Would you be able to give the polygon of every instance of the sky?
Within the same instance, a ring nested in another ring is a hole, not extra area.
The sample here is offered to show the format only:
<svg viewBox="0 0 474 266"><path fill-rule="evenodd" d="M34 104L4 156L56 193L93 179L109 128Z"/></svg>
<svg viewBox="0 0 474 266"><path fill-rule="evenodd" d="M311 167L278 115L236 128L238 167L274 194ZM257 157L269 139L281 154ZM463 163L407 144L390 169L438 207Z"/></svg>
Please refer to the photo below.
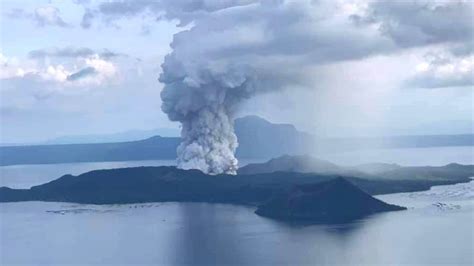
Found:
<svg viewBox="0 0 474 266"><path fill-rule="evenodd" d="M131 130L147 130L157 128L178 128L180 124L170 121L161 108L160 94L165 86L159 80L163 72L162 65L169 54L165 65L171 74L185 72L189 78L186 82L192 86L205 82L203 69L211 70L233 83L240 72L250 73L258 86L255 93L237 106L236 116L259 115L273 122L292 123L299 129L321 136L363 136L473 133L474 8L471 1L288 1L231 0L227 1L191 0L50 1L2 0L0 4L0 143L37 142L65 135L112 133Z"/></svg>

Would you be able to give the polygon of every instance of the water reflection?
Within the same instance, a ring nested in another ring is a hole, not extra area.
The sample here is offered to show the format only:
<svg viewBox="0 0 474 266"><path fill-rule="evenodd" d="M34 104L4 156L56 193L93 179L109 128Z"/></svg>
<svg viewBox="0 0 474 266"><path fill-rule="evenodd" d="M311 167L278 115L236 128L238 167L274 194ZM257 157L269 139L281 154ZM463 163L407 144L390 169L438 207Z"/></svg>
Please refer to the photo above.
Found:
<svg viewBox="0 0 474 266"><path fill-rule="evenodd" d="M241 256L244 252L240 248L238 233L236 226L238 212L230 212L225 206L213 204L179 204L178 209L180 220L180 228L179 235L177 235L173 246L176 248L173 263L177 265L187 264L200 265L221 265L225 264L230 265L243 265L245 262Z"/></svg>
<svg viewBox="0 0 474 266"><path fill-rule="evenodd" d="M451 212L427 211L418 209L373 215L352 223L335 225L315 225L289 224L261 217L253 213L254 208L219 204L191 203L166 203L154 204L150 207L134 206L92 206L86 207L101 210L113 209L113 212L69 212L63 215L46 211L68 208L87 208L80 205L76 206L57 203L29 202L0 204L0 265L23 263L36 266L39 262L63 264L73 263L77 264L178 265L366 265L406 264L419 265L438 263L449 265L461 264L472 265L473 238L469 234L472 230L472 206Z"/></svg>
<svg viewBox="0 0 474 266"><path fill-rule="evenodd" d="M315 263L340 263L344 262L350 248L347 243L354 233L365 225L365 220L360 220L349 223L329 225L313 225L302 223L286 223L258 216L253 213L254 209L245 207L219 204L193 203L177 204L178 226L177 234L171 241L173 253L170 263L174 265L190 264L195 265L266 265L285 264L289 265Z"/></svg>

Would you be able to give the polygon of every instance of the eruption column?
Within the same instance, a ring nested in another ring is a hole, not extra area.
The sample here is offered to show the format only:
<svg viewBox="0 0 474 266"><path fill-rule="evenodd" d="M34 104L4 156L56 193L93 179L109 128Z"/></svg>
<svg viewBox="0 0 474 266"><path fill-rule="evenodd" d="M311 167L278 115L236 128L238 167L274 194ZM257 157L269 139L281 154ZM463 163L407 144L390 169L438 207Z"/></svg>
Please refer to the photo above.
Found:
<svg viewBox="0 0 474 266"><path fill-rule="evenodd" d="M168 116L171 121L179 121L182 125L181 136L183 140L177 150L177 163L179 168L186 169L198 169L206 173L213 174L225 173L230 174L236 174L238 162L234 154L239 144L233 128L234 110L243 99L250 97L254 90L252 85L251 78L245 67L232 67L226 66L217 68L204 65L186 65L171 55L167 56L162 66L163 72L159 80L166 85L161 93L162 103L162 109Z"/></svg>

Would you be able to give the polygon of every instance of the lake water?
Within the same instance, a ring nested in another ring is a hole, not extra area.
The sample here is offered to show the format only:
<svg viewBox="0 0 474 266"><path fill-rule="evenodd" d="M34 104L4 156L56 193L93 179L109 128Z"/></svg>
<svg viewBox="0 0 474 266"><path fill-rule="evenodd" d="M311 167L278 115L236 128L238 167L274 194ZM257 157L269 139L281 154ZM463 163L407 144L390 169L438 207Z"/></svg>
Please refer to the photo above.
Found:
<svg viewBox="0 0 474 266"><path fill-rule="evenodd" d="M89 205L36 202L0 203L0 265L24 264L29 265L83 265L98 264L123 265L390 265L474 265L474 181L469 183L435 187L428 191L376 196L385 202L410 207L407 211L392 212L375 215L346 225L307 225L283 223L256 215L252 207L217 204L193 203L161 203L118 205ZM88 170L146 165L173 165L174 161L137 161L127 162L8 166L0 168L1 185L25 188L52 180L66 173L79 174ZM472 163L472 146L467 149L438 149L397 151L397 157L405 153L405 157L398 159L388 151L376 160L412 165L434 165L452 162ZM358 156L345 154L334 162L350 162L350 156ZM412 159L409 163L403 163L407 156Z"/></svg>
<svg viewBox="0 0 474 266"><path fill-rule="evenodd" d="M436 187L435 192L402 193L378 197L387 202L409 206L409 210L379 214L347 225L309 225L288 224L261 217L253 213L254 208L219 204L189 203L159 203L103 206L36 202L8 203L0 204L0 265L8 265L18 263L33 265L76 265L93 264L130 265L317 265L473 265L474 181L468 184Z"/></svg>

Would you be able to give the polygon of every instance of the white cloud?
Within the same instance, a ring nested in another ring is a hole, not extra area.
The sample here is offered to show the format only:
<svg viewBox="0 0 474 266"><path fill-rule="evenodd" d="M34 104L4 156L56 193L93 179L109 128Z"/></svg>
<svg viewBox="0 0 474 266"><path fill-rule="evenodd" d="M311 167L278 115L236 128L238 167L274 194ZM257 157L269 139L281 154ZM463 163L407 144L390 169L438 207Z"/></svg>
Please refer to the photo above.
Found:
<svg viewBox="0 0 474 266"><path fill-rule="evenodd" d="M41 70L37 71L37 74L46 80L51 80L59 82L64 82L66 81L68 76L71 72L65 69L66 68L62 65L58 65L56 66L50 65L45 69L47 70Z"/></svg>
<svg viewBox="0 0 474 266"><path fill-rule="evenodd" d="M453 87L470 87L474 86L474 55L462 57L455 57L448 54L436 54L430 53L423 58L423 61L419 62L415 67L415 74L404 83L409 87L430 88Z"/></svg>
<svg viewBox="0 0 474 266"><path fill-rule="evenodd" d="M123 58L112 62L115 74L109 64L92 59L88 62L75 60L72 64L61 64L70 75L92 66L102 69L102 73L91 77L86 77L77 80L60 82L53 79L47 80L41 76L30 73L20 77L0 79L0 121L10 126L2 128L1 142L39 141L59 135L116 132L132 129L151 129L157 127L174 127L160 110L160 85L157 81L157 63L160 58L144 59L138 62L130 58ZM98 75L104 75L105 80L98 85L94 82L98 80ZM53 64L57 73L59 64ZM40 67L43 72L47 71L45 67Z"/></svg>
<svg viewBox="0 0 474 266"><path fill-rule="evenodd" d="M78 84L82 86L87 85L94 85L98 86L104 83L113 80L111 79L117 76L118 70L117 66L112 63L112 62L101 59L98 55L96 55L89 58L82 59L84 67L78 71L90 70L86 73L90 73L88 75L84 75L81 79L67 79L67 83ZM70 76L75 74L69 74L68 78Z"/></svg>
<svg viewBox="0 0 474 266"><path fill-rule="evenodd" d="M9 58L0 53L0 79L4 79L24 76L24 75L27 71L25 68L20 66L20 61L16 58Z"/></svg>
<svg viewBox="0 0 474 266"><path fill-rule="evenodd" d="M59 64L48 63L44 64L35 60L29 60L21 61L15 58L9 58L0 53L0 60L1 66L0 79L10 79L14 78L18 79L35 77L36 82L42 80L49 82L54 82L57 88L63 89L69 87L77 87L93 85L96 86L104 85L104 83L113 81L116 77L119 71L117 66L113 62L102 59L97 53L88 57L79 57L74 60L73 63ZM85 69L90 71L84 71Z"/></svg>
<svg viewBox="0 0 474 266"><path fill-rule="evenodd" d="M35 8L34 17L39 26L51 25L54 25L62 27L68 27L69 25L61 18L59 9L55 7L51 6L43 6L45 7L40 7L36 9Z"/></svg>

